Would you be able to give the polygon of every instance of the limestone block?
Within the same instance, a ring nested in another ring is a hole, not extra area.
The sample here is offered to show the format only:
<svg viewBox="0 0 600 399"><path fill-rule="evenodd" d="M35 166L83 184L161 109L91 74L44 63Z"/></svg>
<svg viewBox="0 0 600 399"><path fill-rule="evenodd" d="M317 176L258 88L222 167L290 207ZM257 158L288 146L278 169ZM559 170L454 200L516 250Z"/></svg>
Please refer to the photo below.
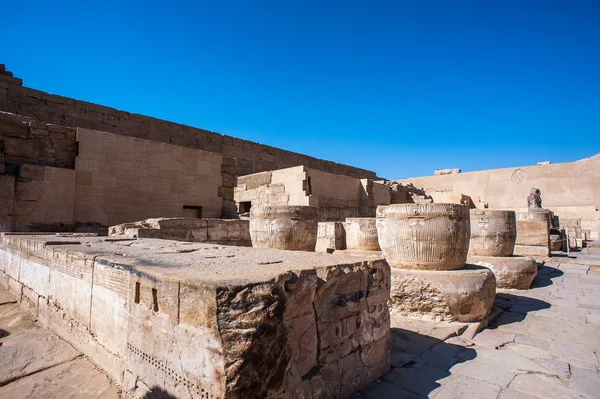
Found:
<svg viewBox="0 0 600 399"><path fill-rule="evenodd" d="M62 311L67 315L88 328L90 325L90 319L92 291L93 257L89 257L59 247L53 250L50 266L50 282L49 286L48 299L51 304Z"/></svg>
<svg viewBox="0 0 600 399"><path fill-rule="evenodd" d="M130 289L131 273L120 265L105 261L94 261L94 267L90 321L90 330L101 344L113 353L123 357L127 352L127 331L129 323L128 300Z"/></svg>
<svg viewBox="0 0 600 399"><path fill-rule="evenodd" d="M306 251L314 251L316 245L318 228L318 223L317 219L318 209L313 207L297 206L285 206L277 207L266 206L262 207L252 207L250 213L250 233L253 247L262 248L271 248Z"/></svg>
<svg viewBox="0 0 600 399"><path fill-rule="evenodd" d="M390 366L389 315L387 304L390 287L390 268L382 259L351 258L332 255L222 246L151 239L119 240L96 237L78 237L80 244L71 243L68 237L11 235L1 244L0 259L4 259L6 251L21 258L29 250L51 259L56 251L74 252L77 259L94 259L90 329L82 327L50 303L40 307L40 319L79 348L119 380L125 375L130 389L141 388L133 395L142 393L144 387L154 387L180 398L215 397L314 398L347 397L362 389L388 371ZM49 264L64 267L65 262L61 260Z"/></svg>
<svg viewBox="0 0 600 399"><path fill-rule="evenodd" d="M44 186L43 182L36 180L17 178L16 182L15 199L22 201L37 201L43 196L44 192Z"/></svg>
<svg viewBox="0 0 600 399"><path fill-rule="evenodd" d="M317 241L315 249L316 252L332 252L337 250L341 250L345 248L345 231L342 222L319 222L318 225Z"/></svg>
<svg viewBox="0 0 600 399"><path fill-rule="evenodd" d="M10 175L0 175L0 201L7 199L13 200L15 191L15 177Z"/></svg>
<svg viewBox="0 0 600 399"><path fill-rule="evenodd" d="M42 181L44 180L45 168L44 166L34 165L28 164L20 165L19 172L19 177Z"/></svg>
<svg viewBox="0 0 600 399"><path fill-rule="evenodd" d="M376 218L346 218L344 225L346 233L346 246L348 250L371 251L381 251L378 241L376 222Z"/></svg>
<svg viewBox="0 0 600 399"><path fill-rule="evenodd" d="M515 245L514 255L522 256L543 257L549 257L551 253L549 246L543 246L521 245Z"/></svg>
<svg viewBox="0 0 600 399"><path fill-rule="evenodd" d="M516 245L549 246L550 222L550 215L546 212L529 212L527 213L517 213L517 232Z"/></svg>
<svg viewBox="0 0 600 399"><path fill-rule="evenodd" d="M471 209L470 214L471 232L469 250L469 255L496 256L512 256L517 234L516 223L516 217L514 211L480 209Z"/></svg>
<svg viewBox="0 0 600 399"><path fill-rule="evenodd" d="M39 158L40 152L40 144L38 140L23 139L5 136L3 139L4 143L4 153L6 162L11 163L18 164L29 161L30 162L35 161Z"/></svg>
<svg viewBox="0 0 600 399"><path fill-rule="evenodd" d="M495 300L496 284L494 275L489 269L478 266L467 265L463 270L436 271L428 270L415 270L391 268L391 288L390 313L436 320L470 322L481 320L487 316Z"/></svg>
<svg viewBox="0 0 600 399"><path fill-rule="evenodd" d="M50 274L50 268L47 261L43 259L37 259L33 256L28 258L22 258L20 263L19 276L19 281L36 292L41 297L48 298Z"/></svg>
<svg viewBox="0 0 600 399"><path fill-rule="evenodd" d="M529 289L538 272L537 262L531 257L514 256L504 257L478 256L473 256L469 255L468 263L485 267L489 269L493 272L496 279L496 284L497 288L508 289Z"/></svg>
<svg viewBox="0 0 600 399"><path fill-rule="evenodd" d="M462 268L466 261L469 244L470 231L469 210L467 206L455 204L440 204L428 203L426 204L397 204L377 207L377 228L379 244L386 259L392 267L431 270L453 270Z"/></svg>

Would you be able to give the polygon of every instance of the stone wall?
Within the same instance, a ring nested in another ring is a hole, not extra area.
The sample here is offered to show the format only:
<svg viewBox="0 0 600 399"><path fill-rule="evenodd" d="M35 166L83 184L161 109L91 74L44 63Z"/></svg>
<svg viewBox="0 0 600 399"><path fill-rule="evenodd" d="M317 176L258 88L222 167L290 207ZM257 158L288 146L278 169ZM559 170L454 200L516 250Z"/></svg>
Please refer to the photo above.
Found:
<svg viewBox="0 0 600 399"><path fill-rule="evenodd" d="M108 225L154 217L180 217L192 212L205 217L221 217L227 208L232 213L235 159L222 160L220 154L146 140L84 129L74 129L43 123L19 116L0 112L0 231L84 231L105 232ZM184 209L184 207L201 207L201 213L196 208Z"/></svg>
<svg viewBox="0 0 600 399"><path fill-rule="evenodd" d="M74 218L77 222L90 223L99 223L105 227L125 222L132 222L152 217L185 217L184 207L201 207L198 217L221 217L222 200L219 196L219 188L221 184L221 155L189 148L79 128L77 134L79 150L75 166L77 177Z"/></svg>
<svg viewBox="0 0 600 399"><path fill-rule="evenodd" d="M59 231L74 231L74 215L76 183L76 177L75 170L62 168L23 164L20 168L19 174L15 181L15 190L13 206L13 231L38 231L42 232Z"/></svg>
<svg viewBox="0 0 600 399"><path fill-rule="evenodd" d="M527 198L532 187L540 189L542 194L543 207L549 209L561 218L569 218L586 219L586 224L593 226L596 220L600 220L600 183L600 155L574 162L499 169L435 176L420 177L399 181L404 184L412 184L418 188L422 188L426 194L431 196L435 202L458 202L464 195L470 197L477 208L482 208L486 205L491 209L502 209L527 212Z"/></svg>
<svg viewBox="0 0 600 399"><path fill-rule="evenodd" d="M370 216L374 217L377 205L389 205L391 198L389 185L369 179L358 179L346 176L329 173L301 166L238 177L238 185L235 190L234 195L236 203L241 212L249 202L252 206L262 206L266 205L275 206L289 205L298 206L310 206L319 208L319 221L342 221L349 217Z"/></svg>
<svg viewBox="0 0 600 399"><path fill-rule="evenodd" d="M337 174L352 176L358 178L376 178L374 172L328 161L236 138L209 131L136 114L130 113L99 105L47 93L22 86L20 79L11 78L10 82L0 80L0 111L26 116L48 123L65 126L85 128L178 145L218 153L226 157L237 158L236 175L240 176L258 172L300 165ZM0 69L4 70L4 65Z"/></svg>
<svg viewBox="0 0 600 399"><path fill-rule="evenodd" d="M237 398L344 398L365 387L388 371L390 366L390 320L387 303L390 292L390 268L382 259L364 260L325 254L304 253L147 239L125 239L75 236L3 234L0 241L0 284L14 294L22 305L30 309L40 323L56 332L90 358L120 384L127 395L145 397L154 388L168 397L214 399Z"/></svg>

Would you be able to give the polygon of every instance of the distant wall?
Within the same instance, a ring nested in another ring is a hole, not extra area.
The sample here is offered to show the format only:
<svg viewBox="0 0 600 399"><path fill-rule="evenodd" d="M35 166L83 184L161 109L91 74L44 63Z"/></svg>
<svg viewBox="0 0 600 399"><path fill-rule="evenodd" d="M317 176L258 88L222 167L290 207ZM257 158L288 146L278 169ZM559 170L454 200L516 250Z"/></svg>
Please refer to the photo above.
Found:
<svg viewBox="0 0 600 399"><path fill-rule="evenodd" d="M539 188L542 194L543 207L551 210L561 217L575 217L596 218L600 217L597 211L600 205L600 158L595 157L575 162L499 169L444 175L412 178L401 182L414 184L414 186L421 188L437 202L456 202L462 194L470 196L476 206L481 208L485 202L492 209L504 209L522 211L527 210L527 199L531 188Z"/></svg>
<svg viewBox="0 0 600 399"><path fill-rule="evenodd" d="M218 194L221 183L221 155L200 150L80 128L77 132L79 151L75 162L76 180L74 218L77 222L95 222L107 226L136 221L154 217L185 217L184 206L200 206L202 217L220 217L222 201Z"/></svg>
<svg viewBox="0 0 600 399"><path fill-rule="evenodd" d="M0 81L0 111L31 117L44 122L59 125L92 129L183 146L218 153L224 156L237 158L236 172L237 176L300 165L341 175L345 175L361 178L376 178L374 172L328 161L208 131L137 114L130 113L99 105L51 94L21 86L20 78L10 82Z"/></svg>

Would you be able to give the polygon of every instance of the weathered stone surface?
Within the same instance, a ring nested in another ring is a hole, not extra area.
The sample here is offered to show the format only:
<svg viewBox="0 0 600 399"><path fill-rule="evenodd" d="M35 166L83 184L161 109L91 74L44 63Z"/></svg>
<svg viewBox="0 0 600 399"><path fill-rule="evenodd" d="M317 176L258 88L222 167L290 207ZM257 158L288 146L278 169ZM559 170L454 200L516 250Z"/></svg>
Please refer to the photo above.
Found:
<svg viewBox="0 0 600 399"><path fill-rule="evenodd" d="M305 251L314 251L316 245L318 229L318 209L313 207L299 206L283 206L275 207L268 206L264 207L252 207L250 215L250 233L253 246L259 248L270 248Z"/></svg>
<svg viewBox="0 0 600 399"><path fill-rule="evenodd" d="M108 236L117 236L136 238L155 238L193 242L207 242L225 245L246 246L251 246L251 243L248 220L232 219L181 218L153 218L137 222L121 224L109 227Z"/></svg>
<svg viewBox="0 0 600 399"><path fill-rule="evenodd" d="M550 256L550 212L540 212L516 213L517 223L517 235L514 254L528 256Z"/></svg>
<svg viewBox="0 0 600 399"><path fill-rule="evenodd" d="M467 322L480 320L487 316L493 304L495 295L495 279L493 273L488 269L477 266L470 266L461 270L446 271L408 270L395 268L391 268L391 289L390 312L405 315L436 319L438 320Z"/></svg>
<svg viewBox="0 0 600 399"><path fill-rule="evenodd" d="M0 386L5 384L19 377L39 371L45 368L75 359L81 354L67 343L54 334L50 334L45 329L30 327L27 331L20 334L10 334L2 338L0 348ZM4 319L2 325L2 329L14 332L13 321L9 317L15 310L9 307L19 308L16 304L0 306L0 319Z"/></svg>
<svg viewBox="0 0 600 399"><path fill-rule="evenodd" d="M349 250L372 251L381 251L378 241L376 222L376 218L347 218L344 224L346 240L346 246Z"/></svg>
<svg viewBox="0 0 600 399"><path fill-rule="evenodd" d="M347 397L387 372L390 366L389 315L387 304L390 279L389 266L381 259L364 260L327 254L302 254L294 252L146 239L139 240L90 237L3 235L0 251L0 266L11 259L18 261L12 268L22 269L26 250L28 262L50 270L54 281L73 277L91 288L90 312L65 311L58 298L40 302L40 319L98 362L121 383L141 395L151 387L158 387L173 396L185 398L203 394L218 397L316 398ZM56 259L70 255L92 260L93 278L87 279L74 275L75 267L63 262L49 262L49 258ZM36 284L50 284L43 279Z"/></svg>
<svg viewBox="0 0 600 399"><path fill-rule="evenodd" d="M501 391L501 387L491 383L462 376L457 376L449 380L435 397L441 399L453 399L457 398L466 399L495 398Z"/></svg>
<svg viewBox="0 0 600 399"><path fill-rule="evenodd" d="M377 228L379 239L379 244L386 259L392 267L429 270L454 270L462 268L465 264L468 250L470 233L469 210L466 206L454 204L396 204L388 206L380 206L377 210Z"/></svg>
<svg viewBox="0 0 600 399"><path fill-rule="evenodd" d="M493 272L496 279L496 284L497 288L508 289L529 289L538 272L537 262L532 257L509 256L505 257L495 256L468 256L468 263L485 267L489 269Z"/></svg>
<svg viewBox="0 0 600 399"><path fill-rule="evenodd" d="M318 228L317 241L315 249L316 252L331 252L345 249L346 245L345 232L342 222L318 222Z"/></svg>
<svg viewBox="0 0 600 399"><path fill-rule="evenodd" d="M119 399L117 386L90 361L51 331L40 327L26 310L13 303L4 303L0 300L0 373L11 378L0 381L0 398L54 398L65 397L82 399L89 398ZM0 286L0 299L11 296Z"/></svg>
<svg viewBox="0 0 600 399"><path fill-rule="evenodd" d="M469 248L469 255L492 256L512 256L517 235L515 211L470 209L470 228L471 232Z"/></svg>

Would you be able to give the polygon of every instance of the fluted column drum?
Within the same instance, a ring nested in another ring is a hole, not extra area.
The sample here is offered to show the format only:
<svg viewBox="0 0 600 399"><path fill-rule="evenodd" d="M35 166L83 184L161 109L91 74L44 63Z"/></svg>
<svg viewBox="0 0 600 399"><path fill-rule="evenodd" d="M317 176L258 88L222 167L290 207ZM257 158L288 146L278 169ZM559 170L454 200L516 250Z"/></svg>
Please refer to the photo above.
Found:
<svg viewBox="0 0 600 399"><path fill-rule="evenodd" d="M377 207L377 228L379 243L385 258L392 267L411 269L432 270L456 270L462 268L465 264L468 252L470 232L469 211L468 206L456 204L429 203L427 204L397 204Z"/></svg>
<svg viewBox="0 0 600 399"><path fill-rule="evenodd" d="M376 218L347 218L344 224L346 232L346 247L350 250L373 251L380 251L380 247L378 241L376 222Z"/></svg>
<svg viewBox="0 0 600 399"><path fill-rule="evenodd" d="M469 255L492 256L500 256L504 257L513 255L517 233L515 212L504 210L490 210L470 209L470 215L471 233L469 251Z"/></svg>
<svg viewBox="0 0 600 399"><path fill-rule="evenodd" d="M253 247L264 248L272 248L289 250L310 251L314 251L317 239L318 227L318 209L314 207L302 206L265 206L263 207L252 207L250 211L250 234Z"/></svg>

